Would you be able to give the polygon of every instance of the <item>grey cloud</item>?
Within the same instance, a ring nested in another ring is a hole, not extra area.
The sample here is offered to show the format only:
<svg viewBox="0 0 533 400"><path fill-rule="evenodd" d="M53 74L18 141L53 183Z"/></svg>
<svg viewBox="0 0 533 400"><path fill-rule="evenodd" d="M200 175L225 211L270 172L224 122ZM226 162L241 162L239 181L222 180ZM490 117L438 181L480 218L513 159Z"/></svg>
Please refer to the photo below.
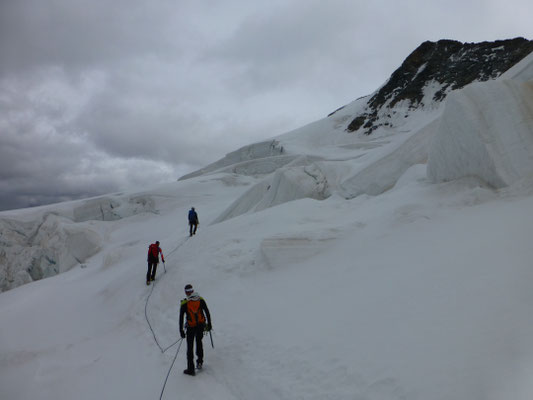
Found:
<svg viewBox="0 0 533 400"><path fill-rule="evenodd" d="M170 2L156 0L149 2L118 0L110 2L78 0L61 1L23 0L5 0L0 3L0 47L2 51L0 62L0 71L4 72L48 65L60 65L64 67L82 69L102 63L108 63L143 54L151 54L164 51L168 53L179 49L179 42L173 34L172 27L174 23L171 18L176 15L174 7Z"/></svg>
<svg viewBox="0 0 533 400"><path fill-rule="evenodd" d="M129 186L173 180L190 170L191 166L181 163L170 164L163 161L149 160L146 156L128 157L118 157L107 154L106 149L95 146L92 136L86 134L75 122L84 111L92 96L86 92L87 85L79 82L73 86L66 84L60 73L54 69L43 82L39 79L27 77L22 84L12 80L2 81L0 103L3 111L0 118L0 209L28 206L114 191ZM16 90L24 85L25 90Z"/></svg>
<svg viewBox="0 0 533 400"><path fill-rule="evenodd" d="M161 92L156 96L130 88L121 90L117 92L113 90L105 90L90 101L73 123L77 127L85 132L90 132L90 140L93 145L105 151L112 156L121 157L140 157L172 163L197 164L203 162L195 155L199 147L205 144L201 140L203 132L208 132L213 129L208 118L203 118L198 110L192 110L187 106L174 98L177 94Z"/></svg>
<svg viewBox="0 0 533 400"><path fill-rule="evenodd" d="M247 18L229 39L213 48L209 57L218 61L225 60L238 66L237 71L253 82L249 89L253 92L258 86L272 88L294 83L300 79L304 79L326 60L330 59L343 50L341 40L342 35L347 35L351 29L350 20L334 6L339 2L331 2L317 13L318 2L309 2L304 9L291 4L272 10L267 14L255 14Z"/></svg>
<svg viewBox="0 0 533 400"><path fill-rule="evenodd" d="M120 190L125 187L172 180L212 162L239 147L297 128L325 115L344 104L376 89L420 42L444 38L471 41L533 35L528 18L532 7L526 0L512 0L504 6L495 1L431 3L423 0L356 2L349 0L278 0L255 2L240 0L190 2L179 0L120 0L108 2L89 0L2 0L0 8L0 208L20 207Z"/></svg>
<svg viewBox="0 0 533 400"><path fill-rule="evenodd" d="M322 98L337 96L337 103L332 97L331 108L335 109L345 101L370 93L386 80L390 74L403 60L408 53L427 38L420 36L404 42L398 41L395 29L405 29L405 21L379 23L376 18L383 10L394 6L371 2L365 3L342 0L336 0L326 3L316 0L305 2L305 7L299 2L288 2L271 9L266 13L258 13L248 16L229 38L215 44L206 56L206 62L217 64L218 68L230 71L224 78L225 84L240 95L250 97L257 93L288 92L300 93L303 100L318 96Z"/></svg>

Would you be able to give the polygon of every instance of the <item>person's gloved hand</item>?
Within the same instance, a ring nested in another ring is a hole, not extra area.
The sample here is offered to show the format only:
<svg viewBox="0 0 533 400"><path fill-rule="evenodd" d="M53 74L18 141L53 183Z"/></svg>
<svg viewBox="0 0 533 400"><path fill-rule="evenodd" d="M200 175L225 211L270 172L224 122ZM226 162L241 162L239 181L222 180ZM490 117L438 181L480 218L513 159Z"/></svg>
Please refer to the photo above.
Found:
<svg viewBox="0 0 533 400"><path fill-rule="evenodd" d="M212 330L212 326L211 323L208 323L206 326L206 331L208 331L208 332Z"/></svg>
<svg viewBox="0 0 533 400"><path fill-rule="evenodd" d="M184 331L182 330L181 329L180 334L181 338L185 338L186 336Z"/></svg>
<svg viewBox="0 0 533 400"><path fill-rule="evenodd" d="M162 262L165 263L165 261L162 257Z"/></svg>

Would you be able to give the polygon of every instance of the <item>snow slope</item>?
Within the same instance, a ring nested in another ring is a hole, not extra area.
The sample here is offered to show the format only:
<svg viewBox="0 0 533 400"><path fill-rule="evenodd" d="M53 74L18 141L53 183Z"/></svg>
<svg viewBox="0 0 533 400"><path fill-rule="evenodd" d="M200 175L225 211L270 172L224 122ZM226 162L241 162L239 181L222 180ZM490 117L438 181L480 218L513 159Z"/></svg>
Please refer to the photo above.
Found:
<svg viewBox="0 0 533 400"><path fill-rule="evenodd" d="M442 108L412 113L397 130L381 127L370 137L345 133L345 124L360 102L354 102L328 118L257 145L252 145L184 180L134 193L127 193L45 207L0 213L0 218L40 249L56 242L59 256L95 245L71 270L0 293L0 399L146 399L150 398L255 399L351 399L364 400L443 399L530 400L533 394L530 376L533 369L533 245L533 178L529 164L532 122L524 111L531 103L532 61L520 66L518 75L464 88ZM195 377L184 376L185 352L178 335L179 302L186 284L191 282L208 303L213 317L214 349L205 337L205 369ZM160 266L155 285L145 286L147 245L159 239L167 262ZM192 205L198 210L201 224L197 235L189 239L185 216ZM91 232L80 241L64 247L69 232ZM471 154L479 169L468 169L464 154ZM15 253L10 261L23 262L25 254ZM468 107L456 106L468 98ZM3 244L15 241L2 236Z"/></svg>

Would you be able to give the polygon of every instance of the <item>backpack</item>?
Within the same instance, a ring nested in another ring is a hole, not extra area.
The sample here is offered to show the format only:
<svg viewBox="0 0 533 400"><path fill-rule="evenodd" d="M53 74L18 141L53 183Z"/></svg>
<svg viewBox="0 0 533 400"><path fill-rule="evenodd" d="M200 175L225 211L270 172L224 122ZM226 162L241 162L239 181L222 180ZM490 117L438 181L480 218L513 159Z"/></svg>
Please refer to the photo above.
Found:
<svg viewBox="0 0 533 400"><path fill-rule="evenodd" d="M159 255L159 249L157 245L155 244L151 244L149 247L149 251L150 257L154 259L158 259Z"/></svg>
<svg viewBox="0 0 533 400"><path fill-rule="evenodd" d="M187 300L187 327L195 327L198 325L206 324L206 320L202 309L201 308L201 300Z"/></svg>

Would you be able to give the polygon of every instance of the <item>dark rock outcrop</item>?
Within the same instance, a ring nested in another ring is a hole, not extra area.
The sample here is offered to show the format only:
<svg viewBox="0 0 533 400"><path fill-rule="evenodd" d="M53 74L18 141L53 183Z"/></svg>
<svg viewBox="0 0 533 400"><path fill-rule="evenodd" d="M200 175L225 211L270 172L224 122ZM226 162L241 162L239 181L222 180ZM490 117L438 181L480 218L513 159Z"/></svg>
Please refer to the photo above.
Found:
<svg viewBox="0 0 533 400"><path fill-rule="evenodd" d="M429 101L440 102L445 99L448 93L453 90L459 89L475 81L485 81L496 78L533 51L533 41L522 38L476 43L463 43L452 40L440 40L436 42L427 41L423 43L407 57L400 67L394 72L384 86L370 98L364 111L355 117L347 127L347 131L352 132L364 128L364 134L369 134L380 126L388 123L379 120L379 113L389 109L393 109L396 104L404 100L408 102L410 108L414 109ZM432 83L440 85L440 89L430 99L424 98L424 88Z"/></svg>

